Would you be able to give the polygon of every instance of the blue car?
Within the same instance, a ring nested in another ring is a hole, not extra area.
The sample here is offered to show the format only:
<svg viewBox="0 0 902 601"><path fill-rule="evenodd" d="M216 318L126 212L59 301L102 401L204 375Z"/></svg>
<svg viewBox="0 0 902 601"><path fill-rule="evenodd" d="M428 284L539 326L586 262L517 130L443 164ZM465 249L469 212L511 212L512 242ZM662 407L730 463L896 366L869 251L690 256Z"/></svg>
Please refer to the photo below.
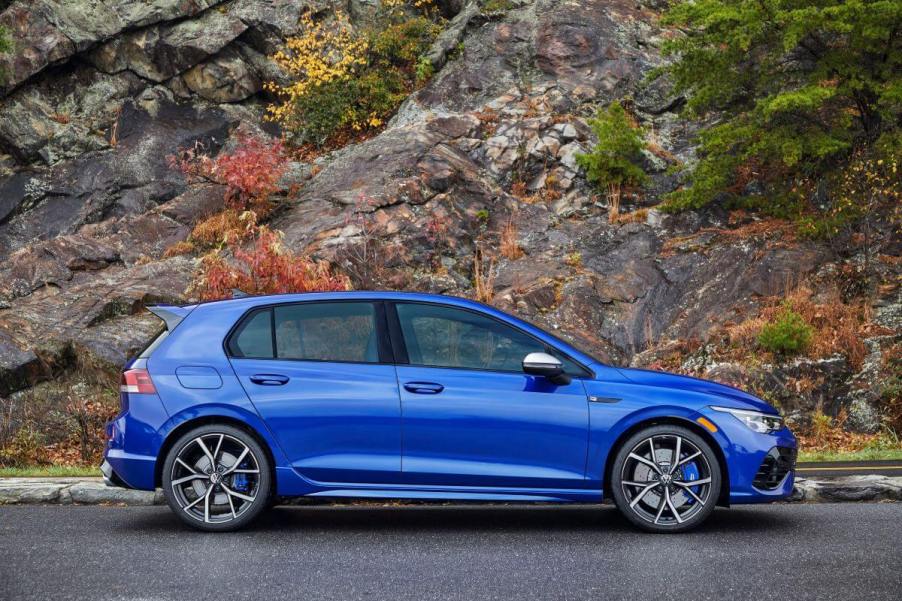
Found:
<svg viewBox="0 0 902 601"><path fill-rule="evenodd" d="M610 497L630 523L654 533L683 531L701 524L717 505L769 502L785 498L792 492L797 441L772 406L738 389L689 377L606 365L537 327L479 302L446 296L388 292L340 292L251 297L179 307L152 307L167 327L124 369L121 383L121 413L109 424L102 470L108 483L147 491L161 486L172 509L182 521L201 530L222 531L242 528L282 497L601 503Z"/></svg>

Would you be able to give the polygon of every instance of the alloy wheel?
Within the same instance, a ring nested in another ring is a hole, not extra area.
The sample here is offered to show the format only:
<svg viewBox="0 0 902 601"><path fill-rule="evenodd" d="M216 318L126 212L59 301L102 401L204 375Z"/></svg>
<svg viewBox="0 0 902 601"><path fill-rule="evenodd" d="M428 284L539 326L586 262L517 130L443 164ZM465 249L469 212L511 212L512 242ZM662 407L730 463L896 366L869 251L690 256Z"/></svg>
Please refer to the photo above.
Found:
<svg viewBox="0 0 902 601"><path fill-rule="evenodd" d="M172 464L170 486L173 497L181 510L194 519L205 524L223 524L237 519L250 509L261 492L261 476L260 463L251 448L236 437L223 433L203 433L191 439L181 447Z"/></svg>
<svg viewBox="0 0 902 601"><path fill-rule="evenodd" d="M715 500L711 498L712 482L711 467L706 455L694 442L678 434L655 434L642 439L633 446L622 465L620 484L629 509L642 520L656 526L677 526L685 523L704 510L706 506Z"/></svg>

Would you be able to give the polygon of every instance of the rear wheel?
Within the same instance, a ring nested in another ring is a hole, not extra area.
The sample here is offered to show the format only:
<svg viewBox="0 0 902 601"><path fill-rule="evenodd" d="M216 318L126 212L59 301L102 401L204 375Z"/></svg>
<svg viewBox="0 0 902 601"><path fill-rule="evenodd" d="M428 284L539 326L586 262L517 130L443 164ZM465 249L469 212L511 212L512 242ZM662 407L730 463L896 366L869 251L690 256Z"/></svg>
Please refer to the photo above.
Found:
<svg viewBox="0 0 902 601"><path fill-rule="evenodd" d="M228 425L205 425L189 432L177 440L167 455L163 468L163 488L168 504L180 519L198 529L210 531L226 531L240 528L248 524L269 506L272 489L271 467L266 454L255 438L242 430Z"/></svg>
<svg viewBox="0 0 902 601"><path fill-rule="evenodd" d="M709 444L697 434L681 426L661 425L648 428L630 437L619 449L611 472L611 489L616 505L625 517L640 528L653 532L679 532L688 530L701 524L712 512L720 493L721 473L717 457Z"/></svg>

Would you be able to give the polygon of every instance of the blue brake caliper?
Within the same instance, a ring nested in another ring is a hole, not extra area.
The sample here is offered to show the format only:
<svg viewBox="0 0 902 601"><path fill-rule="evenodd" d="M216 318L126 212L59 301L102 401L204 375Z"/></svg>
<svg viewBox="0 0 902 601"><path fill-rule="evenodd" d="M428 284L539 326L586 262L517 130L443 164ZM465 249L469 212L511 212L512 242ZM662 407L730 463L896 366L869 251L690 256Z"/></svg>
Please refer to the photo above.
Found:
<svg viewBox="0 0 902 601"><path fill-rule="evenodd" d="M232 476L232 487L239 492L246 493L249 489L249 481L246 473L238 473ZM239 467L241 469L247 469L247 462L243 462Z"/></svg>
<svg viewBox="0 0 902 601"><path fill-rule="evenodd" d="M695 462L691 462L681 466L681 473L683 481L693 481L699 479L700 475L698 468ZM692 504L696 501L689 495L684 495L687 497L686 504ZM693 493L699 494L699 487L695 486L690 489Z"/></svg>

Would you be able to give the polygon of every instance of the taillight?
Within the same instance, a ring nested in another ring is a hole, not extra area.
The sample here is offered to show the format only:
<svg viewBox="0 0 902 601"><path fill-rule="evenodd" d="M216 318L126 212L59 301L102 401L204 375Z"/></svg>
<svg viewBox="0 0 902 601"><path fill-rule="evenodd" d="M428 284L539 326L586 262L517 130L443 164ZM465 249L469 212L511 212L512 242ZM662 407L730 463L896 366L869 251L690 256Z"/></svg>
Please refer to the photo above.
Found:
<svg viewBox="0 0 902 601"><path fill-rule="evenodd" d="M120 392L146 394L156 394L155 387L150 377L149 372L145 369L130 369L122 373Z"/></svg>

